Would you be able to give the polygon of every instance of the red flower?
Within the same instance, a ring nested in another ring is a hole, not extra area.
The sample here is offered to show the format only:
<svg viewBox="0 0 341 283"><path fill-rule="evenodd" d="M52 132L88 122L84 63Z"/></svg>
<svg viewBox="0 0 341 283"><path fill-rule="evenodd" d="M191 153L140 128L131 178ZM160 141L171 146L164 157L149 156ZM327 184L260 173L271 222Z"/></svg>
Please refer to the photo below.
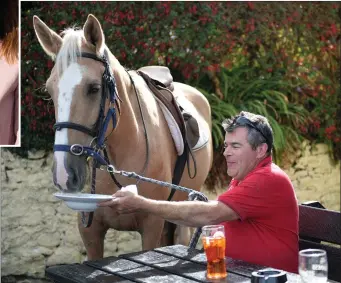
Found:
<svg viewBox="0 0 341 283"><path fill-rule="evenodd" d="M173 27L175 27L177 26L177 22L176 19L173 19L173 23L172 21Z"/></svg>
<svg viewBox="0 0 341 283"><path fill-rule="evenodd" d="M335 131L336 131L336 126L334 125L332 125L330 126L325 129L325 132L328 136L329 135Z"/></svg>
<svg viewBox="0 0 341 283"><path fill-rule="evenodd" d="M189 12L192 14L196 14L197 12L197 7L198 6L194 5L189 8Z"/></svg>
<svg viewBox="0 0 341 283"><path fill-rule="evenodd" d="M334 35L338 34L338 30L335 24L333 23L330 28L331 34Z"/></svg>

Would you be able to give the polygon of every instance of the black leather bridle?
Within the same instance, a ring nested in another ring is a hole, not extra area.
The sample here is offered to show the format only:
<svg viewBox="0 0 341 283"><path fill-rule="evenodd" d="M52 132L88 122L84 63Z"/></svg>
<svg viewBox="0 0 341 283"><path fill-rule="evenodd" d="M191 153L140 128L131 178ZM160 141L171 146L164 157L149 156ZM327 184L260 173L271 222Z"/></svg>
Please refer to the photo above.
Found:
<svg viewBox="0 0 341 283"><path fill-rule="evenodd" d="M116 82L112 72L108 60L107 52L100 58L94 54L85 52L78 53L77 57L92 59L103 63L105 70L102 76L102 91L99 115L96 123L93 129L87 127L80 124L69 122L58 122L53 126L54 130L58 131L64 128L76 130L84 133L94 138L89 146L85 146L78 144L69 145L63 144L54 144L54 151L62 151L67 152L76 156L84 156L92 158L93 160L91 193L95 193L95 189L96 169L101 167L110 165L109 157L108 156L105 145L106 137L105 135L111 120L112 120L114 130L117 124L117 117L116 108L119 115L120 113L119 101L121 101L117 91ZM93 212L90 212L88 222L85 224L85 213L82 212L82 222L85 227L89 227L91 224L93 216ZM112 172L109 172L116 185L121 189L122 186L117 180ZM105 104L107 99L109 99L109 108L105 116L104 114Z"/></svg>

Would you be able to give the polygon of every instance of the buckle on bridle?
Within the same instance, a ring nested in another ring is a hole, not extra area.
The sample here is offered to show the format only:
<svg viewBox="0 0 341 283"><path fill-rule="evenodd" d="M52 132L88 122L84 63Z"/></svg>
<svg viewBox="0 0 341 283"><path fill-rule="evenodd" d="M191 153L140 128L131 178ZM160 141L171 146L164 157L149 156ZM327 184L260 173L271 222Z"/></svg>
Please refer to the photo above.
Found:
<svg viewBox="0 0 341 283"><path fill-rule="evenodd" d="M74 155L79 156L83 154L84 150L83 146L79 144L73 144L70 148L70 152Z"/></svg>

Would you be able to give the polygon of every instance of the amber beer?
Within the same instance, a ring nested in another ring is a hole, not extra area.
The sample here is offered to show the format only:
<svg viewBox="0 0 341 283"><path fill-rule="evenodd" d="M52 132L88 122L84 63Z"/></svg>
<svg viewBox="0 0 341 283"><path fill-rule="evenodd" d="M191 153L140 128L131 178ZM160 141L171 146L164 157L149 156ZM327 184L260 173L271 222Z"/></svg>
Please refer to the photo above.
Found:
<svg viewBox="0 0 341 283"><path fill-rule="evenodd" d="M224 225L210 225L202 227L202 239L205 252L207 259L207 279L219 279L224 278L227 276L225 260L225 248L226 242L224 230Z"/></svg>

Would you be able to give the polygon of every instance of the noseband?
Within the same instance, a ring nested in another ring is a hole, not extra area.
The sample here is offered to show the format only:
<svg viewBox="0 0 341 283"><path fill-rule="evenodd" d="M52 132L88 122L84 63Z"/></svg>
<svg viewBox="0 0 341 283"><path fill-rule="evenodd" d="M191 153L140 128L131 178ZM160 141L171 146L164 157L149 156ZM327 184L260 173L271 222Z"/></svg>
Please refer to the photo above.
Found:
<svg viewBox="0 0 341 283"><path fill-rule="evenodd" d="M110 67L106 53L100 58L95 55L90 53L83 52L76 55L79 57L92 59L103 63L105 70L102 76L102 91L99 115L93 130L80 124L69 122L56 122L53 127L56 132L65 128L76 130L84 133L94 138L89 146L85 146L78 144L69 145L63 144L54 144L54 151L64 151L76 156L85 156L93 159L93 164L91 193L95 193L96 169L101 167L102 165L106 166L110 165L109 158L105 146L106 137L105 136L110 120L112 120L114 130L117 124L117 120L116 107L120 115L120 110L118 100L121 101L117 91L116 82ZM87 224L85 221L85 213L82 212L82 221L84 226L88 228L91 224L93 216L93 212L90 212ZM121 189L122 186L117 180L112 172L109 172L116 185ZM109 108L105 116L104 114L105 103L108 98L109 100ZM100 155L102 151L104 155Z"/></svg>

